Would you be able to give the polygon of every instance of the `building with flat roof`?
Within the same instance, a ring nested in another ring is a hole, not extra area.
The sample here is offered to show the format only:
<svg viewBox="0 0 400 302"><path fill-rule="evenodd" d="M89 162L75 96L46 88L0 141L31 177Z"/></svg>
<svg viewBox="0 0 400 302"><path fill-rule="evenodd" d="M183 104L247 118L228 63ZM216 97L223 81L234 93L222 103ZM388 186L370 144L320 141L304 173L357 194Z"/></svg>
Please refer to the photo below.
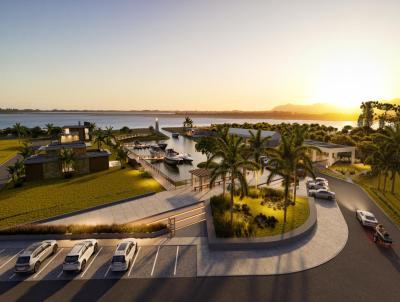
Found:
<svg viewBox="0 0 400 302"><path fill-rule="evenodd" d="M331 166L340 159L339 153L349 153L351 162L353 165L355 161L355 153L356 147L352 146L343 145L311 140L305 140L304 143L307 146L311 146L319 148L321 150L321 154L315 150L312 150L312 162L326 162L326 166Z"/></svg>
<svg viewBox="0 0 400 302"><path fill-rule="evenodd" d="M270 131L262 130L261 133L261 138L269 137L271 138L267 145L269 147L275 147L279 145L281 137L279 133L275 131ZM229 134L236 135L242 137L247 141L251 136L250 132L256 134L257 130L253 129L235 128L229 128Z"/></svg>

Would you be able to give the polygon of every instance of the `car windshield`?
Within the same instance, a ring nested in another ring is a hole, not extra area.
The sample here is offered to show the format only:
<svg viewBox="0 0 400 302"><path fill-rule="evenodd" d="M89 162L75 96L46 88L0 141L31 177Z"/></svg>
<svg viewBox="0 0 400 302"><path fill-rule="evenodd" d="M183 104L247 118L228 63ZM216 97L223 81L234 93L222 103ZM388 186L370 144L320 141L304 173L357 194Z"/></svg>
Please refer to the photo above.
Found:
<svg viewBox="0 0 400 302"><path fill-rule="evenodd" d="M112 261L114 263L124 263L125 261L125 257L123 256L113 256Z"/></svg>
<svg viewBox="0 0 400 302"><path fill-rule="evenodd" d="M65 263L74 263L78 261L78 256L67 256L65 259Z"/></svg>
<svg viewBox="0 0 400 302"><path fill-rule="evenodd" d="M375 218L372 216L366 215L366 219L368 220L375 221Z"/></svg>
<svg viewBox="0 0 400 302"><path fill-rule="evenodd" d="M17 264L24 264L29 263L30 259L30 257L28 256L20 256L22 257L18 257L17 262Z"/></svg>

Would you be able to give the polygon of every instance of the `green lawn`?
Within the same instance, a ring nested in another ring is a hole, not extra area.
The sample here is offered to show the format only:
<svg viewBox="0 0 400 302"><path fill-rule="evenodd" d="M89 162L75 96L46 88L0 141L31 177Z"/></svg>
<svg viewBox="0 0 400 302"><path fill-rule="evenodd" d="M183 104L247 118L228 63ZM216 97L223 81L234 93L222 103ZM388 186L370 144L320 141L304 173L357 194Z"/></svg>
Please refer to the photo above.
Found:
<svg viewBox="0 0 400 302"><path fill-rule="evenodd" d="M399 176L396 177L395 190L394 194L390 193L391 187L391 180L389 176L387 179L386 188L386 192L383 192L383 176L381 179L381 190L377 190L378 184L378 178L365 175L361 175L353 178L354 181L365 189L371 196L374 200L386 213L389 216L400 226L400 180Z"/></svg>
<svg viewBox="0 0 400 302"><path fill-rule="evenodd" d="M18 140L16 139L1 139L0 142L0 164L1 164L12 158L13 156L17 154L20 144Z"/></svg>
<svg viewBox="0 0 400 302"><path fill-rule="evenodd" d="M33 221L50 217L70 212L135 196L141 194L151 192L158 192L163 190L160 184L152 178L143 177L143 172L130 169L114 168L106 171L74 177L70 179L57 179L26 183L20 188L5 188L0 191L0 228Z"/></svg>
<svg viewBox="0 0 400 302"><path fill-rule="evenodd" d="M364 171L368 171L371 169L369 165L365 165L361 163L354 164L342 163L339 162L334 164L328 168L343 175L352 175L357 174Z"/></svg>
<svg viewBox="0 0 400 302"><path fill-rule="evenodd" d="M297 228L303 224L309 216L309 206L307 197L297 197L295 206L289 206L287 210L287 221L285 225L283 222L284 211L274 206L261 205L262 199L258 198L245 197L241 200L237 197L235 197L235 204L240 206L244 204L249 205L251 216L249 220L253 221L254 217L261 213L267 216L274 216L278 221L274 228L269 227L263 228L259 228L255 223L251 222L253 226L253 233L250 237L261 237L277 235ZM214 223L219 223L218 220L224 220L226 223L230 218L229 210L227 208L221 216L215 214L213 209ZM236 212L233 219L240 220L241 216ZM218 227L216 227L217 236L225 237L218 234Z"/></svg>

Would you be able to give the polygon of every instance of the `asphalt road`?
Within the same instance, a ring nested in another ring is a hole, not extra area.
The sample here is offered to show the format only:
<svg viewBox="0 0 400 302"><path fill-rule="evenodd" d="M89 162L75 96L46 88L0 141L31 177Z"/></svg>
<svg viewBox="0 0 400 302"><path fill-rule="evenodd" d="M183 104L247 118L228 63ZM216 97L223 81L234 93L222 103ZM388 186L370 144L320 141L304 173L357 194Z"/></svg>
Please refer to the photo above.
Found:
<svg viewBox="0 0 400 302"><path fill-rule="evenodd" d="M5 282L0 284L0 301L68 301L72 300L77 301L90 300L115 301L339 301L343 302L352 301L400 301L400 232L375 205L362 190L355 185L329 178L331 187L336 193L338 201L349 228L349 239L345 248L338 256L322 266L303 272L277 276L185 278L130 279L67 281L17 282ZM359 208L372 211L391 234L396 243L389 249L375 245L372 240L371 234L362 227L355 218L354 209Z"/></svg>

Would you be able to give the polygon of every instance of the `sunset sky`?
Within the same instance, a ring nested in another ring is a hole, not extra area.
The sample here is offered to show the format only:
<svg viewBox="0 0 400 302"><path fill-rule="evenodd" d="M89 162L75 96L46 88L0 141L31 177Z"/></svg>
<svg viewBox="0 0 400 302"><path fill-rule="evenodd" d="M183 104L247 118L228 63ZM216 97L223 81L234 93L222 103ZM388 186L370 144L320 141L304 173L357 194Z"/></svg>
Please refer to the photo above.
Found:
<svg viewBox="0 0 400 302"><path fill-rule="evenodd" d="M317 102L330 102L345 108L356 106L363 100L400 98L400 1L351 1L301 1L197 0L171 1L167 0L119 1L81 0L77 1L1 0L0 5L0 107L52 109L128 109L191 110L267 110L276 105L289 103L307 104Z"/></svg>

